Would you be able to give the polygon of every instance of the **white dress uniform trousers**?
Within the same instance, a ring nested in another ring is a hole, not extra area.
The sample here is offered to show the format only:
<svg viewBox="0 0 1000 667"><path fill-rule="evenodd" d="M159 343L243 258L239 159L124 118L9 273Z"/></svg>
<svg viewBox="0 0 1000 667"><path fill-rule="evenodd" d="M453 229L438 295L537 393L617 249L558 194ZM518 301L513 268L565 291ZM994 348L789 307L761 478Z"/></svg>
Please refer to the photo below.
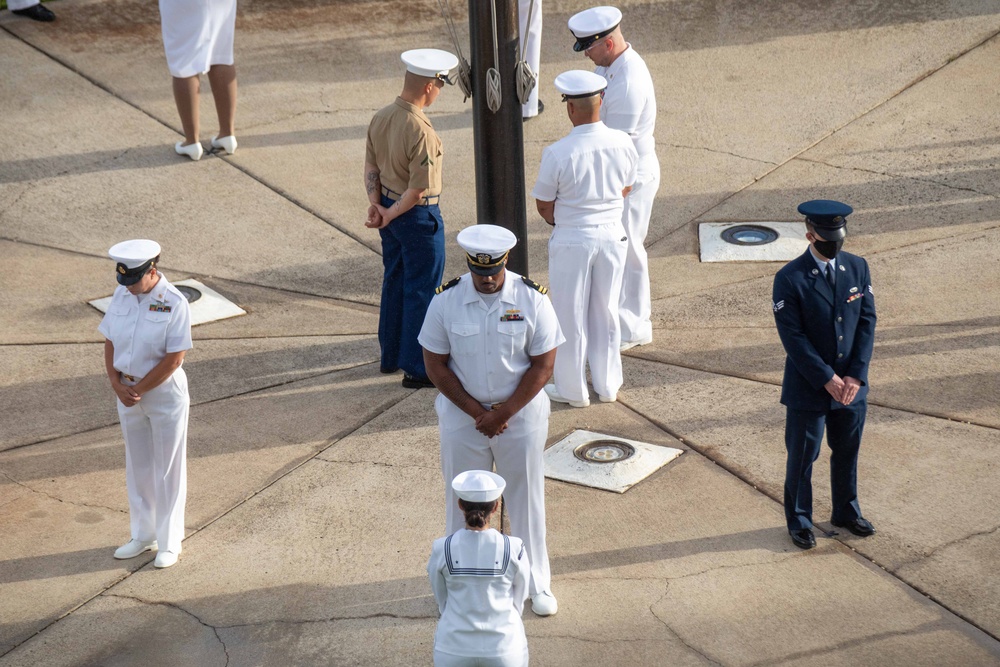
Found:
<svg viewBox="0 0 1000 667"><path fill-rule="evenodd" d="M12 11L27 9L39 3L39 0L7 0L7 8Z"/></svg>
<svg viewBox="0 0 1000 667"><path fill-rule="evenodd" d="M552 302L567 341L557 351L554 378L557 392L567 400L582 401L590 398L586 383L586 363L590 363L594 388L600 396L615 396L622 383L620 348L621 337L618 311L627 245L627 235L621 223L624 208L623 189L636 181L638 156L631 139L623 132L608 128L602 121L574 127L570 134L544 150L532 197L542 201L555 201L554 216L555 228L549 241L549 271Z"/></svg>
<svg viewBox="0 0 1000 667"><path fill-rule="evenodd" d="M486 407L510 398L530 364L529 357L545 354L564 342L552 305L544 295L524 283L521 276L508 270L498 299L488 305L476 291L469 273L462 277L459 284L433 297L418 339L421 345L430 352L449 355L449 366L468 393ZM511 523L511 532L525 543L531 565L530 594L549 591L551 577L546 543L543 452L548 430L550 402L545 392L540 392L509 421L507 431L490 439L476 431L474 420L442 394L437 397L435 405L439 419L442 470L445 483L447 532L454 532L465 525L450 483L457 474L469 470L491 470L494 465L507 484L504 496Z"/></svg>
<svg viewBox="0 0 1000 667"><path fill-rule="evenodd" d="M519 0L518 12L521 44L520 48L525 50L525 60L533 72L538 76L540 65L540 49L542 30L542 0L533 0L535 6L531 7L532 0ZM538 98L539 86L537 81L527 100L522 106L522 116L526 118L538 115ZM529 18L529 9L531 10Z"/></svg>
<svg viewBox="0 0 1000 667"><path fill-rule="evenodd" d="M521 615L528 592L529 564L525 547L517 537L503 535L492 529L474 531L462 528L449 536L435 540L427 568L431 586L441 614L435 636L434 664L438 667L481 665L491 667L526 667L528 663L528 647Z"/></svg>
<svg viewBox="0 0 1000 667"><path fill-rule="evenodd" d="M126 447L126 480L130 512L131 538L143 541L157 540L159 551L181 552L181 542L184 536L184 509L186 498L186 443L189 409L188 385L184 368L178 368L163 383L144 394L139 402L129 408L117 400L117 406ZM114 345L114 367L121 373L124 385L134 385L160 362L167 353L183 351L192 348L189 305L185 297L160 274L160 278L150 293L136 297L119 285L98 330Z"/></svg>
<svg viewBox="0 0 1000 667"><path fill-rule="evenodd" d="M632 139L639 156L638 174L631 193L626 199L622 221L628 237L628 250L625 264L619 310L622 342L650 340L652 336L650 284L647 255L644 244L647 235L653 203L660 184L660 167L655 151L655 138L656 100L650 73L643 59L630 47L608 67L597 67L594 71L609 80L601 110L601 118L609 127L626 132Z"/></svg>
<svg viewBox="0 0 1000 667"><path fill-rule="evenodd" d="M212 65L234 65L234 42L237 0L159 0L163 41L169 71L173 77L186 78L208 72Z"/></svg>
<svg viewBox="0 0 1000 667"><path fill-rule="evenodd" d="M548 242L550 287L553 305L560 323L575 323L565 326L567 341L558 349L554 371L555 384L559 394L570 400L581 401L589 397L585 369L589 362L594 389L600 396L614 396L623 383L618 310L627 247L626 234L620 221L595 226L562 228L558 223Z"/></svg>

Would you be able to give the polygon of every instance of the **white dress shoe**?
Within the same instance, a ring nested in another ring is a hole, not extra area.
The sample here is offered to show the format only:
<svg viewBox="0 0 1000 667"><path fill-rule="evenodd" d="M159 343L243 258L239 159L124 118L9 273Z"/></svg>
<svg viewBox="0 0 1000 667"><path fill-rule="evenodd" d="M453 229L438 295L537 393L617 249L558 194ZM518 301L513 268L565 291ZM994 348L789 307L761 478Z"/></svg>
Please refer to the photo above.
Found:
<svg viewBox="0 0 1000 667"><path fill-rule="evenodd" d="M590 404L589 398L579 401L570 400L561 396L557 391L555 385L546 385L544 389L550 400L561 403L566 403L575 408L587 408Z"/></svg>
<svg viewBox="0 0 1000 667"><path fill-rule="evenodd" d="M114 554L114 558L119 559L131 559L145 552L157 549L157 540L148 541L144 541L133 539L115 550Z"/></svg>
<svg viewBox="0 0 1000 667"><path fill-rule="evenodd" d="M221 137L213 136L211 140L211 144L213 148L221 148L228 154L233 154L237 150L238 143L234 135L228 135L230 136Z"/></svg>
<svg viewBox="0 0 1000 667"><path fill-rule="evenodd" d="M154 564L155 568L166 568L176 564L179 558L179 554L171 551L159 551L155 559Z"/></svg>
<svg viewBox="0 0 1000 667"><path fill-rule="evenodd" d="M617 398L617 394L614 394L610 396L599 395L600 402L611 403L616 402Z"/></svg>
<svg viewBox="0 0 1000 667"><path fill-rule="evenodd" d="M176 153L187 156L194 161L198 161L203 155L204 151L200 142L196 142L187 146L183 146L181 141L175 144L175 149Z"/></svg>
<svg viewBox="0 0 1000 667"><path fill-rule="evenodd" d="M532 609L533 613L539 616L550 616L556 614L558 610L558 605L554 596L549 592L542 592L531 597L532 601Z"/></svg>
<svg viewBox="0 0 1000 667"><path fill-rule="evenodd" d="M652 341L652 336L648 336L648 337L632 341L622 341L620 347L620 351L625 351L634 347L650 344Z"/></svg>

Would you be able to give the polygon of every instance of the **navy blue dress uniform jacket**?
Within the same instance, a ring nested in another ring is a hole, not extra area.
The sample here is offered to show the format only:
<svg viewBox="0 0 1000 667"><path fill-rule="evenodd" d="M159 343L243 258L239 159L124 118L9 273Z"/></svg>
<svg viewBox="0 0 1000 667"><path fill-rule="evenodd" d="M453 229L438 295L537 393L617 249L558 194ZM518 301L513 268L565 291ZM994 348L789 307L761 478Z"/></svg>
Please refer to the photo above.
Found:
<svg viewBox="0 0 1000 667"><path fill-rule="evenodd" d="M842 251L837 254L836 293L832 290L808 248L805 253L782 268L775 276L773 287L773 308L777 329L787 355L782 386L781 403L787 407L800 410L824 411L846 407L833 399L823 386L836 374L842 378L853 377L862 383L853 403L857 405L866 399L868 370L873 348L876 314L869 269L863 258Z"/></svg>

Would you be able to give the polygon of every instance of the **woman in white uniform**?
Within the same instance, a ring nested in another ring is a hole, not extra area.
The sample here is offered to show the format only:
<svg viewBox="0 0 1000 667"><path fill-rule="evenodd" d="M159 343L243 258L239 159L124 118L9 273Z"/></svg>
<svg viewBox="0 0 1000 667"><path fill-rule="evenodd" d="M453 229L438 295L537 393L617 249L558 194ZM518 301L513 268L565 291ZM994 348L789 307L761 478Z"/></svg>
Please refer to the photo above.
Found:
<svg viewBox="0 0 1000 667"><path fill-rule="evenodd" d="M237 146L234 130L237 90L233 51L237 0L160 0L159 5L164 46L169 70L173 78L173 92L186 140L175 144L175 151L196 161L202 157L203 149L199 137L199 103L200 75L207 72L219 120L219 133L211 139L211 146L232 155Z"/></svg>
<svg viewBox="0 0 1000 667"><path fill-rule="evenodd" d="M149 550L158 550L154 565L160 569L177 563L184 534L184 508L186 497L186 441L189 406L187 379L181 365L192 344L189 306L187 300L157 269L161 247L151 240L133 240L115 244L108 253L116 263L116 273L119 284L98 330L105 336L105 364L111 386L117 397L117 407L126 446L125 466L130 518L131 540L115 551L114 558L131 559Z"/></svg>
<svg viewBox="0 0 1000 667"><path fill-rule="evenodd" d="M525 549L520 539L502 534L489 527L491 516L498 510L505 483L503 478L491 472L471 469L453 478L452 487L459 499L458 504L465 515L466 527L434 542L428 566L429 579L441 614L435 637L434 662L435 667L526 667L528 663L528 646L521 617L528 592L530 569Z"/></svg>

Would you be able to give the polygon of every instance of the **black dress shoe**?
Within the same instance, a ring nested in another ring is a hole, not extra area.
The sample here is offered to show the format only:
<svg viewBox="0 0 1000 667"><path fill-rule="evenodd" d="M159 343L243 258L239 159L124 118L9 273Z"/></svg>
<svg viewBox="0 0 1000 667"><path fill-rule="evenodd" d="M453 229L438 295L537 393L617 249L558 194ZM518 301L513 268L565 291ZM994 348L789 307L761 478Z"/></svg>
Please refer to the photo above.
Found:
<svg viewBox="0 0 1000 667"><path fill-rule="evenodd" d="M811 529L801 529L799 530L790 530L789 533L794 544L801 549L810 549L816 546L815 537Z"/></svg>
<svg viewBox="0 0 1000 667"><path fill-rule="evenodd" d="M838 522L831 520L831 524L837 527L845 528L855 535L862 537L870 536L876 533L874 526L866 519L860 517L849 522Z"/></svg>
<svg viewBox="0 0 1000 667"><path fill-rule="evenodd" d="M55 20L55 14L50 10L40 4L37 4L25 9L17 10L11 10L14 14L27 17L33 20L44 22L51 22Z"/></svg>
<svg viewBox="0 0 1000 667"><path fill-rule="evenodd" d="M404 374L402 385L405 388L411 388L415 389L424 388L433 388L435 385L427 378L425 378L408 374Z"/></svg>

